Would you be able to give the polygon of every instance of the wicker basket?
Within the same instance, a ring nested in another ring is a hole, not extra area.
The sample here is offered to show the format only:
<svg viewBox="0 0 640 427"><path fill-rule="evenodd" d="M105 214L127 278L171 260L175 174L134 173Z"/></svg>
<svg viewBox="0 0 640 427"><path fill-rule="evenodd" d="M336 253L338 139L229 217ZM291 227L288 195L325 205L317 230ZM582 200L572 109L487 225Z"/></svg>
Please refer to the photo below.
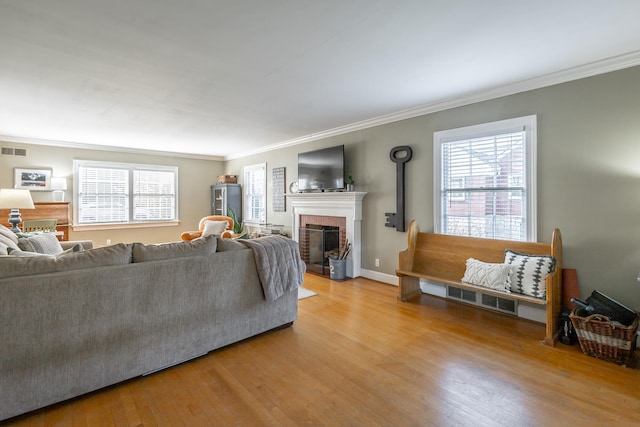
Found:
<svg viewBox="0 0 640 427"><path fill-rule="evenodd" d="M587 317L583 317L576 314L580 309L575 309L570 315L571 320L578 337L581 349L585 354L605 360L616 363L623 366L633 367L635 362L636 336L639 321L638 316L630 326L625 326L613 323L608 317L598 314L594 314Z"/></svg>
<svg viewBox="0 0 640 427"><path fill-rule="evenodd" d="M217 180L219 184L236 184L237 182L237 175L220 175L222 176L217 176Z"/></svg>

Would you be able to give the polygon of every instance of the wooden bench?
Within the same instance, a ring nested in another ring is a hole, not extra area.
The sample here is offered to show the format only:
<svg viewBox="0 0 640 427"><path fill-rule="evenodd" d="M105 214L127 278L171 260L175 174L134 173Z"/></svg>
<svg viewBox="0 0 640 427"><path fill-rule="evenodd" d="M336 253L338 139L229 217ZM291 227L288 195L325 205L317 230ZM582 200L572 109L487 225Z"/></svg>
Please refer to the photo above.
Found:
<svg viewBox="0 0 640 427"><path fill-rule="evenodd" d="M562 244L560 230L554 229L551 243L523 242L466 237L420 232L416 221L411 221L408 230L408 248L399 253L399 267L396 271L399 281L399 300L404 301L421 294L420 279L472 290L507 299L516 300L545 307L546 315L546 331L544 343L553 347L558 337L559 316L561 308L562 280ZM553 255L556 260L555 270L546 277L546 300L516 293L507 293L460 282L466 270L466 259L472 258L491 263L504 263L504 253L507 248L523 253L535 255Z"/></svg>

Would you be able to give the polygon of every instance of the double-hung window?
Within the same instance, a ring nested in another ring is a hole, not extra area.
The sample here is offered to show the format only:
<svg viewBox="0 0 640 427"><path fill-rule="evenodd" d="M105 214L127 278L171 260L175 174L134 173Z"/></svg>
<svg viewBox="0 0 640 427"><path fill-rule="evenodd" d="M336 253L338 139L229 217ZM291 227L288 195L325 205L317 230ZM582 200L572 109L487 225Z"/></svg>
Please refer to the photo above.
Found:
<svg viewBox="0 0 640 427"><path fill-rule="evenodd" d="M80 225L145 223L150 222L169 222L178 220L178 171L178 167L76 160L74 164L74 198L75 224Z"/></svg>
<svg viewBox="0 0 640 427"><path fill-rule="evenodd" d="M434 133L434 144L435 196L434 205L435 231L439 233L465 236L522 241L536 241L536 115L519 118L449 130Z"/></svg>
<svg viewBox="0 0 640 427"><path fill-rule="evenodd" d="M266 223L266 163L244 166L244 223Z"/></svg>

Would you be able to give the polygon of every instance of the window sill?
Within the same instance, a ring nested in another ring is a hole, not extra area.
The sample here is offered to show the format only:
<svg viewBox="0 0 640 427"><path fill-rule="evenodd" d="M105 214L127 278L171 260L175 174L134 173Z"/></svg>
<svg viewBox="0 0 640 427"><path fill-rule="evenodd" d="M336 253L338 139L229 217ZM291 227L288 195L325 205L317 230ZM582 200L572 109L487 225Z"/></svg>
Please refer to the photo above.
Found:
<svg viewBox="0 0 640 427"><path fill-rule="evenodd" d="M93 231L102 230L123 229L146 228L165 227L169 227L178 226L180 223L180 221L168 221L164 222L147 222L125 223L120 223L114 224L110 223L98 224L76 225L72 225L72 231Z"/></svg>

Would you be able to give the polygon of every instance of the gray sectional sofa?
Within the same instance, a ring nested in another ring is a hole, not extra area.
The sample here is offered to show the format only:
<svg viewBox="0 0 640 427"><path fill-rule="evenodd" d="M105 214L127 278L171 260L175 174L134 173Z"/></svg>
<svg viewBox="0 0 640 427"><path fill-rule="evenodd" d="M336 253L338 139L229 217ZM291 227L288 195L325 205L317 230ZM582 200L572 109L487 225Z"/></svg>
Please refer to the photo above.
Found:
<svg viewBox="0 0 640 427"><path fill-rule="evenodd" d="M192 241L160 245L122 244L54 257L22 257L0 256L0 394L0 421L5 419L176 364L269 330L290 325L297 317L297 284L273 301L268 301L262 288L252 250L235 241L210 237Z"/></svg>

